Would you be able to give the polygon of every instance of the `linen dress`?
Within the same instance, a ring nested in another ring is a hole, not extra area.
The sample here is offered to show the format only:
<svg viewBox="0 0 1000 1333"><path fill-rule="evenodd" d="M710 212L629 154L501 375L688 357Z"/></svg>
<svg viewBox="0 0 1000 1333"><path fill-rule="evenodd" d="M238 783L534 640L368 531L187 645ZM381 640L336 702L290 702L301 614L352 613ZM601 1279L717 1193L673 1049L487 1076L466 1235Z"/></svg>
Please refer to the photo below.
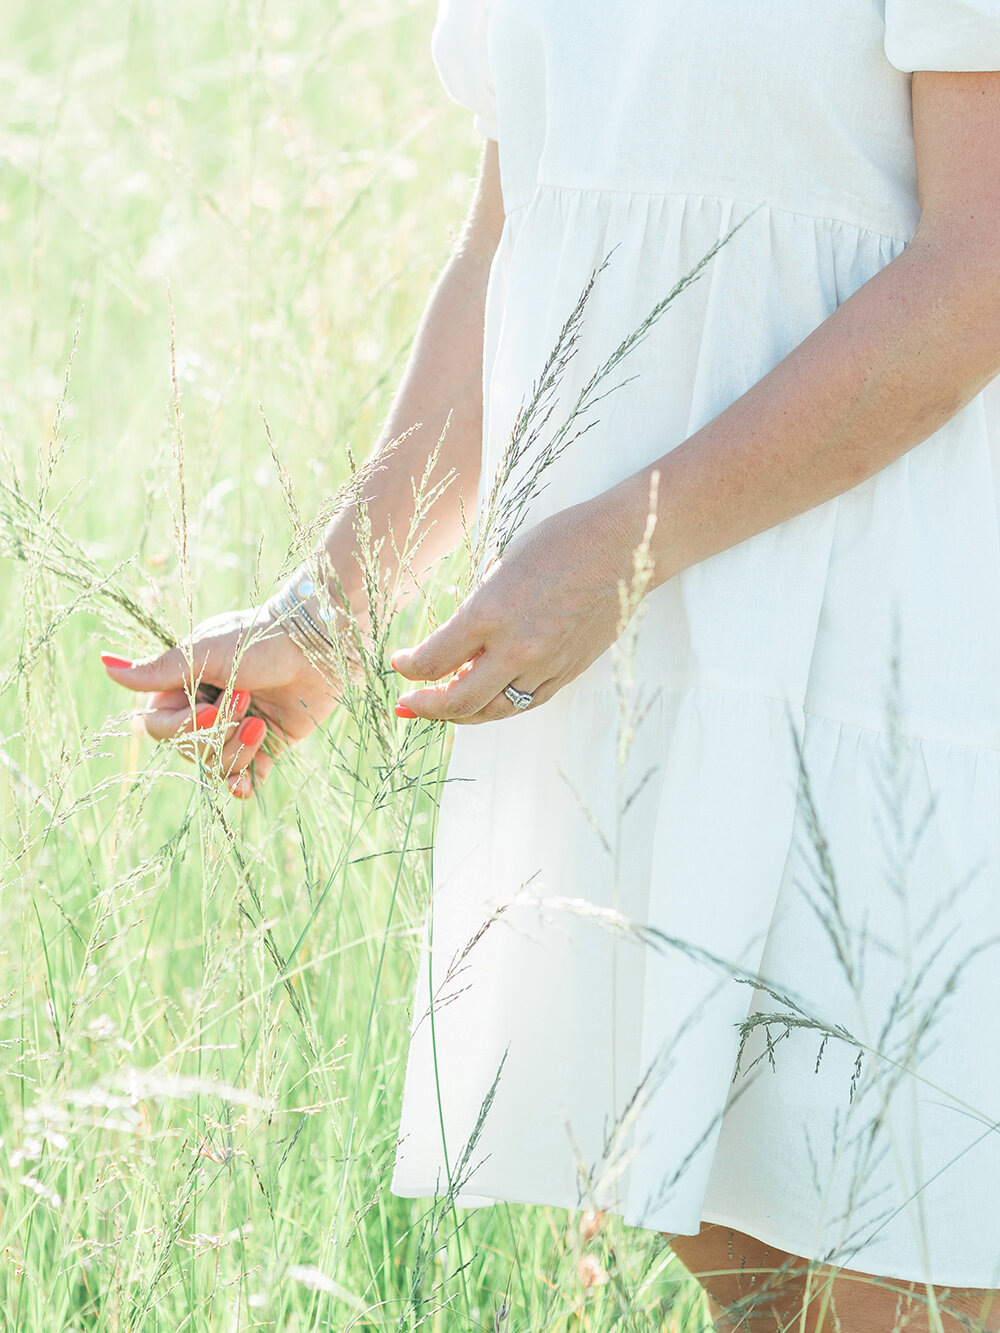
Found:
<svg viewBox="0 0 1000 1333"><path fill-rule="evenodd" d="M703 1219L730 1225L794 1253L874 1274L962 1286L1000 1284L1000 394L996 381L936 434L859 486L682 572L646 596L623 638L550 702L510 720L457 730L440 820L392 1191L410 1197L453 1189L460 1205L506 1200L615 1211L634 1226L693 1235ZM483 500L516 421L587 282L599 267L538 448L569 418L580 388L663 295L739 222L741 226L622 363L579 435L544 473L526 523L597 494L679 444L755 384L843 302L903 250L919 221L909 87L913 69L1000 70L998 0L630 0L442 0L432 50L445 86L499 145L505 223L487 289Z"/></svg>

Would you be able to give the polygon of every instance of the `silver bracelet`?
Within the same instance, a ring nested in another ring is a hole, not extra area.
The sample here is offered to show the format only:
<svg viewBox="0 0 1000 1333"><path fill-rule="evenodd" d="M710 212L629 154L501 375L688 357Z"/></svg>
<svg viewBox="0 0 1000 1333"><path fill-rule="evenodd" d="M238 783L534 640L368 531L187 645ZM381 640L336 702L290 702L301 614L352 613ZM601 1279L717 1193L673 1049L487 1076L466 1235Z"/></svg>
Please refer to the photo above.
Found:
<svg viewBox="0 0 1000 1333"><path fill-rule="evenodd" d="M291 582L270 604L272 614L278 622L284 624L289 635L311 663L333 679L342 680L347 666L358 664L356 656L349 653L343 641L323 627L336 619L338 613L346 614L331 604L319 607L317 613L322 624L318 623L303 600L317 593L315 581L305 572L300 571Z"/></svg>

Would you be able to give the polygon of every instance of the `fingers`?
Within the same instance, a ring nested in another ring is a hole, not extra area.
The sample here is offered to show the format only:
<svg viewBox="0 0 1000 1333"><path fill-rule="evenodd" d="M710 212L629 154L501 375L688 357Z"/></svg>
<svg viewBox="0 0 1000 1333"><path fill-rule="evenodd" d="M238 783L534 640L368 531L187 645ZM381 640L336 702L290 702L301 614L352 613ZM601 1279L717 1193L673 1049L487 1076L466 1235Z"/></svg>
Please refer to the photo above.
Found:
<svg viewBox="0 0 1000 1333"><path fill-rule="evenodd" d="M198 681L208 656L203 653L192 663L180 648L174 648L147 662L135 662L109 654L100 656L109 676L118 683L151 694L149 706L140 714L150 738L161 741L177 737L191 737L190 741L181 741L176 747L185 759L193 760L197 754L208 767L218 767L234 797L250 797L273 765L273 760L260 752L269 731L264 718L245 716L251 701L250 690L234 690L226 707L220 691L218 703L196 703L194 710L188 692ZM220 722L220 707L226 711Z"/></svg>
<svg viewBox="0 0 1000 1333"><path fill-rule="evenodd" d="M250 716L237 721L222 732L223 740L220 746L216 736L209 731L215 724L209 721L208 726L198 729L206 732L205 740L196 742L203 761L209 769L225 779L231 793L242 799L254 794L273 764L273 759L262 752L262 747L269 734L267 723L259 716ZM207 714L215 710L205 709L203 713Z"/></svg>
<svg viewBox="0 0 1000 1333"><path fill-rule="evenodd" d="M496 622L474 593L473 599L465 604L445 623L414 648L397 650L390 659L393 669L409 680L438 682L423 689L407 691L398 698L396 709L397 716L457 721L483 721L508 714L512 707L506 699L498 702L503 690L527 665L527 647L504 635L502 648L496 645ZM492 638L495 646L489 650L484 644ZM536 685L544 682L545 676L535 681Z"/></svg>
<svg viewBox="0 0 1000 1333"><path fill-rule="evenodd" d="M510 717L520 712L502 691L511 683L519 691L533 696L530 707L534 708L554 694L558 686L554 678L533 679L517 675L508 655L485 651L467 664L448 681L401 695L396 706L397 716L453 721L459 723L478 723Z"/></svg>
<svg viewBox="0 0 1000 1333"><path fill-rule="evenodd" d="M197 731L204 731L215 726L222 703L221 697L218 705L205 703L197 704L193 713L191 703L182 691L163 691L153 695L147 708L138 714L142 719L148 734L155 740L165 740L171 737ZM233 691L226 719L226 733L243 718L250 703L250 692L246 690Z"/></svg>
<svg viewBox="0 0 1000 1333"><path fill-rule="evenodd" d="M220 764L230 790L234 796L245 798L250 796L263 779L272 762L267 756L258 757L260 749L268 733L267 725L263 719L255 716L247 718L238 726L234 735L225 745L220 756ZM251 774L251 764L255 768Z"/></svg>
<svg viewBox="0 0 1000 1333"><path fill-rule="evenodd" d="M196 718L197 728L188 727L188 733L204 733L204 739L177 747L186 758L193 758L195 751L200 753L203 763L225 779L231 793L240 798L250 797L273 765L273 760L260 752L268 734L268 725L261 716L237 717L223 729L215 706L208 706L199 710Z"/></svg>
<svg viewBox="0 0 1000 1333"><path fill-rule="evenodd" d="M273 757L258 748L252 763L252 766L248 764L241 774L232 778L229 783L230 789L233 795L241 799L245 799L254 795L263 782L274 765Z"/></svg>
<svg viewBox="0 0 1000 1333"><path fill-rule="evenodd" d="M563 682L550 679L532 689L522 680L509 681L519 692L531 695L531 702L522 708L517 706L502 692L477 713L465 718L455 719L456 722L471 724L494 721L515 717L524 712L533 711L553 697Z"/></svg>
<svg viewBox="0 0 1000 1333"><path fill-rule="evenodd" d="M191 705L185 699L183 708L177 705L175 692L166 692L154 696L154 706L143 715L148 733L156 739L167 739L177 736L191 736L192 740L178 745L178 752L191 761L198 753L207 767L216 769L225 777L233 796L249 797L272 765L271 759L264 765L260 751L268 733L267 723L261 717L245 717L250 701L250 691L241 690L233 692L230 711L220 720L219 708L214 705L203 705L192 718Z"/></svg>
<svg viewBox="0 0 1000 1333"><path fill-rule="evenodd" d="M183 690L186 685L190 687L199 681L207 664L207 647L197 644L193 658L180 647L174 647L153 658L137 662L108 653L101 653L101 660L110 678L117 683L141 692Z"/></svg>
<svg viewBox="0 0 1000 1333"><path fill-rule="evenodd" d="M396 650L389 662L400 675L410 680L425 681L437 681L457 671L483 650L484 645L482 629L475 630L464 608L460 608L452 617L414 648Z"/></svg>
<svg viewBox="0 0 1000 1333"><path fill-rule="evenodd" d="M430 718L454 718L471 716L492 700L501 687L502 671L498 674L494 654L480 653L474 660L465 662L449 680L418 690L410 690L400 696L395 709L397 716L420 716Z"/></svg>
<svg viewBox="0 0 1000 1333"><path fill-rule="evenodd" d="M213 727L218 717L218 706L201 703L193 714L191 705L182 695L183 702L154 705L138 713L148 734L152 739L160 741L197 730L203 731Z"/></svg>

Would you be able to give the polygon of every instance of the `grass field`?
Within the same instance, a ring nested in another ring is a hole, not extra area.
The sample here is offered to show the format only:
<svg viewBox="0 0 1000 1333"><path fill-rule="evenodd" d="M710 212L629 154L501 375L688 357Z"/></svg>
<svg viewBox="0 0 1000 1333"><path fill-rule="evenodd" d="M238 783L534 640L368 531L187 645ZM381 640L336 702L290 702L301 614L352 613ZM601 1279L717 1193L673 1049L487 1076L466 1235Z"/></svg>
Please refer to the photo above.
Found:
<svg viewBox="0 0 1000 1333"><path fill-rule="evenodd" d="M0 13L0 236L3 246L0 400L4 483L15 483L39 542L4 549L0 715L3 869L0 939L0 1330L116 1331L277 1329L691 1331L705 1327L699 1294L658 1236L549 1209L507 1205L468 1211L389 1193L421 919L427 897L438 747L428 756L392 721L388 751L343 712L281 763L257 802L233 803L208 777L147 739L97 661L101 648L137 656L159 645L100 588L105 576L180 635L191 620L265 596L286 559L292 531L262 422L262 409L304 515L348 475L348 448L367 453L399 375L419 311L464 213L479 149L468 115L444 98L428 56L433 0L338 0L43 3L8 0ZM189 556L182 560L176 518L184 508ZM87 568L82 587L55 569Z"/></svg>

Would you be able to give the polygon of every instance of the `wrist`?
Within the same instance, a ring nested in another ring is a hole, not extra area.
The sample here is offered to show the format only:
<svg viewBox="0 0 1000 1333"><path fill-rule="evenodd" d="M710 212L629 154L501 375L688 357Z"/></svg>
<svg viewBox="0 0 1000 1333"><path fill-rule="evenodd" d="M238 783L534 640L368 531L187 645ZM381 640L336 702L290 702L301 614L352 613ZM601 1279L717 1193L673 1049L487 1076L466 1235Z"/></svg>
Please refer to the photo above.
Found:
<svg viewBox="0 0 1000 1333"><path fill-rule="evenodd" d="M327 562L316 552L302 564L265 603L265 612L272 624L286 634L312 666L331 679L342 680L360 664L362 650L359 621L338 581L321 577Z"/></svg>
<svg viewBox="0 0 1000 1333"><path fill-rule="evenodd" d="M664 538L665 534L659 519L660 498L659 473L656 469L647 469L626 479L594 499L595 512L591 516L605 535L605 543L617 568L619 580L631 591L632 600L636 601L671 576Z"/></svg>
<svg viewBox="0 0 1000 1333"><path fill-rule="evenodd" d="M320 547L312 551L292 573L288 575L269 601L274 602L290 595L303 604L309 615L323 625L342 629L353 621L364 626L367 622L367 594L361 573L355 566L355 562L347 562L354 576L349 583L344 580L325 548Z"/></svg>

